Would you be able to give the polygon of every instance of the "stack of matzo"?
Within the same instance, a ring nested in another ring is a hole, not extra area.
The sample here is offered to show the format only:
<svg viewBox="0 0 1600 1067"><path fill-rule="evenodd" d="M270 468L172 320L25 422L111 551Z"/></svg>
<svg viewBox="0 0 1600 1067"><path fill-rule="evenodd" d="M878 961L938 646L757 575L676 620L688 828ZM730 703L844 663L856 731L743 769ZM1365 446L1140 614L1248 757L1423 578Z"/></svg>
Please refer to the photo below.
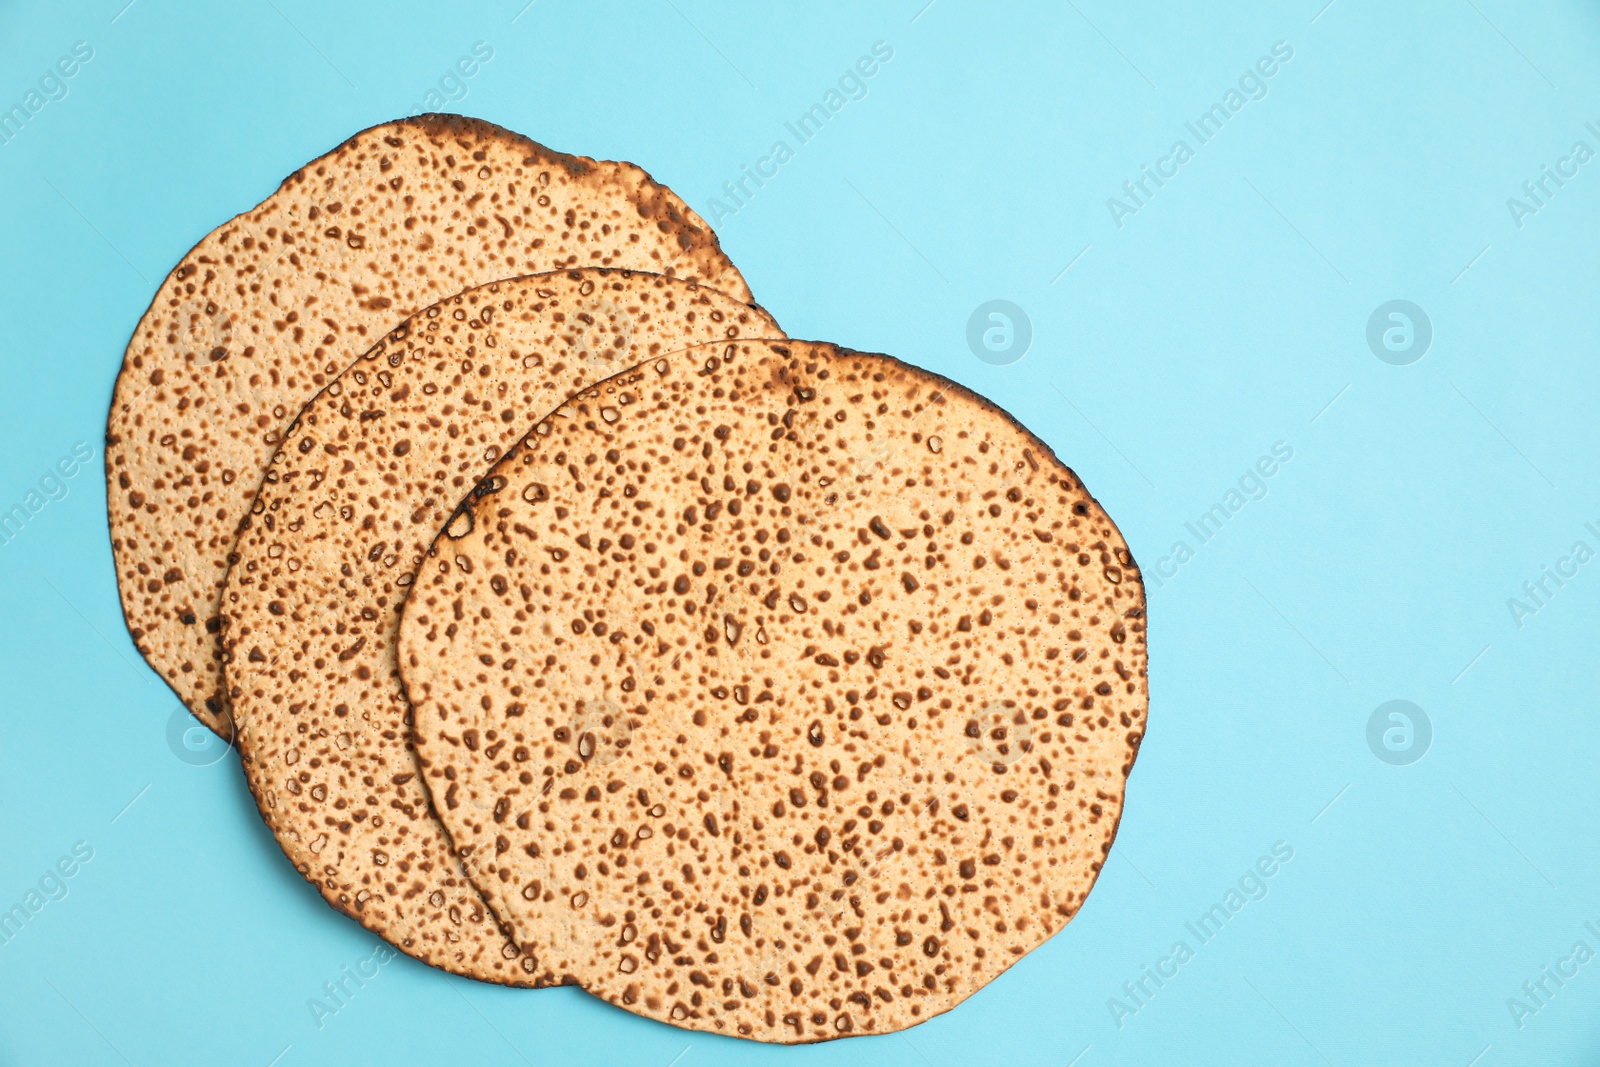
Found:
<svg viewBox="0 0 1600 1067"><path fill-rule="evenodd" d="M1112 521L1046 446L989 403L946 380L889 358L784 338L695 213L636 167L561 155L481 121L427 115L370 129L294 174L270 199L204 238L163 284L128 348L108 427L109 510L121 595L135 644L205 724L236 740L256 803L291 861L336 907L420 960L474 978L516 985L576 984L626 1009L676 1025L782 1043L899 1030L955 1006L1065 925L1082 905L1111 846L1147 711L1144 599L1140 575Z"/></svg>

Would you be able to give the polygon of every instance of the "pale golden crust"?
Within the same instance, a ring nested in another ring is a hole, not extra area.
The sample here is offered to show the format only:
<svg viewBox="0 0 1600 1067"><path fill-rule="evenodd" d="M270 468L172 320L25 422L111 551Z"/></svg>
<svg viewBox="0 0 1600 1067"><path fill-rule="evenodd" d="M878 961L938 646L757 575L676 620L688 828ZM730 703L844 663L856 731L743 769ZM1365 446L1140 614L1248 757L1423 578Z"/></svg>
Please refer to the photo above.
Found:
<svg viewBox="0 0 1600 1067"><path fill-rule="evenodd" d="M650 271L697 280L748 303L750 292L702 219L632 164L601 162L557 153L491 124L453 116L427 115L370 128L290 176L271 197L203 238L164 281L129 343L107 420L106 456L109 519L123 612L137 648L203 722L228 736L217 632L222 583L236 532L275 444L304 402L397 323L450 294L497 279L567 268L612 267Z"/></svg>
<svg viewBox="0 0 1600 1067"><path fill-rule="evenodd" d="M500 463L445 528L408 597L399 636L402 673L415 711L414 742L434 803L475 880L543 974L564 976L626 1009L681 1026L785 1043L897 1030L951 1008L1063 926L1082 904L1110 848L1147 710L1144 594L1138 571L1112 521L1041 442L967 390L889 359L794 341L701 348L626 373L575 399Z"/></svg>
<svg viewBox="0 0 1600 1067"><path fill-rule="evenodd" d="M500 934L430 810L407 739L407 710L394 663L394 633L406 588L434 534L478 478L538 420L579 389L641 359L712 339L782 335L768 315L695 283L624 271L582 270L492 283L445 300L403 324L313 398L284 436L244 525L223 598L226 673L244 767L261 812L291 860L332 904L420 960L490 982L536 984L547 979Z"/></svg>

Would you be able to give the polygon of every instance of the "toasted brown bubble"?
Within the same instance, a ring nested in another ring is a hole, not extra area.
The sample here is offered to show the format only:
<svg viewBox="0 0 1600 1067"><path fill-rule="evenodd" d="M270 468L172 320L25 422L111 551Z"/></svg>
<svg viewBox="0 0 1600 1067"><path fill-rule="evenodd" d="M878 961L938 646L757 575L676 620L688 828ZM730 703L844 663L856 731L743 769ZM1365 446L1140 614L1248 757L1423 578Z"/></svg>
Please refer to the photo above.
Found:
<svg viewBox="0 0 1600 1067"><path fill-rule="evenodd" d="M606 374L691 343L782 334L763 312L699 285L652 274L590 269L492 283L446 300L405 321L312 399L283 437L240 534L223 599L226 673L244 768L259 808L289 858L332 904L425 963L493 982L541 984L561 978L543 953L523 951L501 933L434 816L408 742L408 712L393 656L400 606L429 544L443 528L445 545L470 545L481 513L462 498L482 503L506 497L506 478L485 473L543 416ZM588 740L567 748L568 757L599 766L629 743L625 725L600 705L578 723ZM628 342L600 363L578 358L585 328L605 326L608 305L627 318ZM516 760L516 754L490 741L479 748L490 759ZM445 788L434 800L444 809L458 802Z"/></svg>
<svg viewBox="0 0 1600 1067"><path fill-rule="evenodd" d="M956 385L888 358L802 342L746 342L688 350L584 392L496 465L465 537L437 540L409 593L398 638L401 669L415 713L414 743L437 810L493 909L549 967L624 1009L685 1027L789 1044L901 1029L951 1008L1064 926L1082 905L1111 846L1147 709L1144 593L1138 570L1113 522L1048 448L996 408ZM614 759L595 759L581 730L593 706L622 710L628 742Z"/></svg>
<svg viewBox="0 0 1600 1067"><path fill-rule="evenodd" d="M237 531L271 455L302 405L399 322L443 297L490 281L558 269L604 267L644 270L696 280L748 303L750 292L704 222L678 198L632 164L600 162L555 152L489 123L454 116L426 115L370 128L291 175L270 198L215 230L194 247L161 286L128 346L110 409L106 448L109 518L122 606L136 646L199 718L225 737L227 711L217 637L222 584ZM607 365L633 326L627 316L606 315L607 331L584 324L574 348L590 366Z"/></svg>

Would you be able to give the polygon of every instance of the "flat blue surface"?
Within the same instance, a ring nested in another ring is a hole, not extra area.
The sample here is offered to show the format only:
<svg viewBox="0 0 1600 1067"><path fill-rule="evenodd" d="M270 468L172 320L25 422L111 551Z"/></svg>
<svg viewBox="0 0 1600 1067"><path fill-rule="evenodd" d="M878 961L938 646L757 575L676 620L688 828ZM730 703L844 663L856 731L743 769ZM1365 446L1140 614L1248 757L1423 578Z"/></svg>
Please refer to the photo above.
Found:
<svg viewBox="0 0 1600 1067"><path fill-rule="evenodd" d="M8 0L0 4L0 107L41 105L0 149L0 510L22 503L30 519L0 550L0 904L40 907L0 949L0 1064L628 1064L821 1063L958 1067L975 1064L1589 1064L1600 1062L1600 800L1596 785L1600 519L1600 9L1579 0L1487 0L982 4L964 0L756 5L689 0L459 4ZM373 952L374 937L324 906L260 827L233 756L200 766L168 732L176 701L135 652L120 619L104 515L100 434L123 347L161 277L199 237L358 129L426 106L486 117L562 150L639 162L710 219L761 300L794 335L893 353L987 394L1058 449L1122 526L1151 587L1151 717L1113 857L1086 907L1065 931L955 1011L903 1034L787 1050L688 1033L627 1015L576 992L484 987L396 959L319 1026L307 1002ZM788 128L878 43L893 53L804 144ZM1019 321L979 319L979 359L968 345L968 317L991 299L1022 308L1032 346L1012 363L982 346L1023 336ZM1203 942L1188 926L1243 885L1223 929ZM470 81L445 76L481 40L494 56ZM69 79L40 81L81 40L93 55ZM1369 346L1368 318L1395 299L1422 311L1380 321ZM1293 854L1270 878L1246 877L1276 846ZM733 200L722 186L774 166Z"/></svg>

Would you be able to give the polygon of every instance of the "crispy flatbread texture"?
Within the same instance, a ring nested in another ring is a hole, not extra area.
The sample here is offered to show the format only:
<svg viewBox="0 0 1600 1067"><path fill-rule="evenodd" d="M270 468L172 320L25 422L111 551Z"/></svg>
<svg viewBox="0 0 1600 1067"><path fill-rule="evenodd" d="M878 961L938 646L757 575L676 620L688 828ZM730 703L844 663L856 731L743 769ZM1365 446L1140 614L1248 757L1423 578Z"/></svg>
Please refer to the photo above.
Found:
<svg viewBox="0 0 1600 1067"><path fill-rule="evenodd" d="M480 888L542 974L561 975L622 1008L680 1026L787 1044L898 1030L950 1009L1064 926L1083 904L1111 846L1147 714L1145 601L1140 574L1113 522L1044 444L979 396L894 360L799 341L690 350L612 380L574 400L501 461L447 525L409 595L399 636L402 671L415 714L414 741L435 806Z"/></svg>
<svg viewBox="0 0 1600 1067"><path fill-rule="evenodd" d="M404 323L318 394L289 429L274 456L240 537L224 596L224 657L243 765L259 808L290 860L334 906L424 962L482 980L536 985L543 979L497 928L430 809L407 738L408 715L393 654L403 595L436 532L492 463L572 393L624 367L695 342L781 334L766 314L710 289L657 275L585 269L495 283L449 298Z"/></svg>
<svg viewBox="0 0 1600 1067"><path fill-rule="evenodd" d="M560 154L489 123L454 116L426 115L370 128L291 175L263 203L223 225L193 248L160 287L128 346L108 417L106 457L109 520L124 615L137 648L203 723L228 737L217 631L222 583L237 532L273 450L303 404L396 324L448 295L494 280L567 268L618 267L682 276L749 302L750 292L704 221L637 166Z"/></svg>

